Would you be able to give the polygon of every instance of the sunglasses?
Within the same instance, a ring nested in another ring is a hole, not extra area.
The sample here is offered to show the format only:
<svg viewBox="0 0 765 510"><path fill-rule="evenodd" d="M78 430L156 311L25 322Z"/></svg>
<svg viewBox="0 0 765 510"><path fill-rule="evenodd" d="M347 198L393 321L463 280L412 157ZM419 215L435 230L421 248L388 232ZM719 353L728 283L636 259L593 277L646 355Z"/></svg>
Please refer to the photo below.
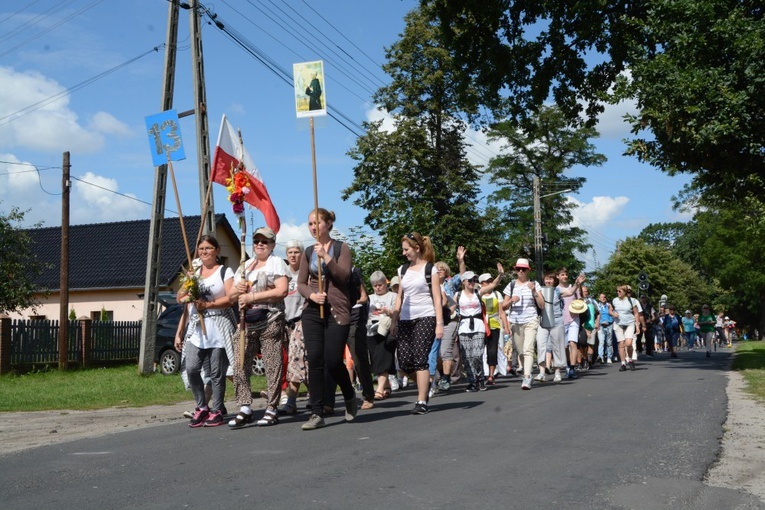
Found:
<svg viewBox="0 0 765 510"><path fill-rule="evenodd" d="M253 245L266 245L270 244L271 241L267 239L261 238L257 239L254 239L253 241Z"/></svg>
<svg viewBox="0 0 765 510"><path fill-rule="evenodd" d="M526 272L529 270L526 268L520 268L516 267L515 269L514 267L515 271L522 272Z"/></svg>

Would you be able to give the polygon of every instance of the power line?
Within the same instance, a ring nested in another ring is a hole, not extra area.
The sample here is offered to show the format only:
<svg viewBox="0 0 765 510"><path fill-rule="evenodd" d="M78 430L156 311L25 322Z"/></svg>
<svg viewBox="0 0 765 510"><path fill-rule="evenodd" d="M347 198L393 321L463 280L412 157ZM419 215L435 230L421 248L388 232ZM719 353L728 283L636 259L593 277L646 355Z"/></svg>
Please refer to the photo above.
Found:
<svg viewBox="0 0 765 510"><path fill-rule="evenodd" d="M4 125L35 111L64 97L68 94L84 87L107 76L112 73L129 65L147 55L153 52L158 52L160 48L165 46L164 42L163 44L156 46L150 50L139 55L88 79L60 92L31 105L29 105L15 112L0 118L0 126Z"/></svg>
<svg viewBox="0 0 765 510"><path fill-rule="evenodd" d="M11 19L22 12L31 7L35 4L41 0L34 0L34 1L27 5L28 6L23 7L17 11L12 13L6 17L1 20L0 21L0 25Z"/></svg>

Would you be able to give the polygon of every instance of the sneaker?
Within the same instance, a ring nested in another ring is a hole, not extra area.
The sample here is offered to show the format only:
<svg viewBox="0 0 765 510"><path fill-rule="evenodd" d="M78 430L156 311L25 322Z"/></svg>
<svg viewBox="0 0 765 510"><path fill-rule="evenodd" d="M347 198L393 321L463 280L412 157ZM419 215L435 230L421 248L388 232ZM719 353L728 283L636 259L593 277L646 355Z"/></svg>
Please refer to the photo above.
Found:
<svg viewBox="0 0 765 510"><path fill-rule="evenodd" d="M629 369L632 371L636 370L635 369L635 365L634 361L630 361L629 364Z"/></svg>
<svg viewBox="0 0 765 510"><path fill-rule="evenodd" d="M603 357L598 356L600 357L597 358L598 363L603 364L604 364L604 362Z"/></svg>
<svg viewBox="0 0 765 510"><path fill-rule="evenodd" d="M409 380L407 376L404 376L401 380L400 384L400 388L405 388L408 386L409 382Z"/></svg>
<svg viewBox="0 0 765 510"><path fill-rule="evenodd" d="M478 385L479 391L487 391L488 387L487 389L486 382L483 380L485 379L480 379Z"/></svg>
<svg viewBox="0 0 765 510"><path fill-rule="evenodd" d="M542 372L541 372L533 379L540 382L546 382L547 380L546 375Z"/></svg>
<svg viewBox="0 0 765 510"><path fill-rule="evenodd" d="M411 412L411 414L416 415L422 415L427 414L428 410L428 407L426 402L419 401L415 403L414 407Z"/></svg>
<svg viewBox="0 0 765 510"><path fill-rule="evenodd" d="M606 361L607 364L612 364L613 362L611 358L608 358Z"/></svg>
<svg viewBox="0 0 765 510"><path fill-rule="evenodd" d="M517 371L514 367L513 369L510 369L508 373L511 377L517 377L518 375Z"/></svg>
<svg viewBox="0 0 765 510"><path fill-rule="evenodd" d="M450 388L450 384L447 378L440 378L437 384L438 389L442 391L448 391Z"/></svg>
<svg viewBox="0 0 765 510"><path fill-rule="evenodd" d="M478 390L478 389L474 384L470 384L466 387L465 391L468 392L477 392Z"/></svg>
<svg viewBox="0 0 765 510"><path fill-rule="evenodd" d="M301 430L313 430L324 427L325 423L324 419L320 416L315 414L312 414L308 421L301 426Z"/></svg>
<svg viewBox="0 0 765 510"><path fill-rule="evenodd" d="M287 415L291 415L295 414L299 411L298 410L296 405L291 405L287 403L286 403L278 408L278 413L280 414Z"/></svg>
<svg viewBox="0 0 765 510"><path fill-rule="evenodd" d="M578 375L577 377L576 369L574 368L570 368L567 372L567 378L570 379L577 379Z"/></svg>
<svg viewBox="0 0 765 510"><path fill-rule="evenodd" d="M210 413L207 420L204 423L204 427L215 427L220 426L224 424L223 414L220 410L216 411Z"/></svg>
<svg viewBox="0 0 765 510"><path fill-rule="evenodd" d="M234 428L239 428L243 426L253 422L254 418L252 413L247 413L240 411L235 418L228 422L229 427Z"/></svg>
<svg viewBox="0 0 765 510"><path fill-rule="evenodd" d="M349 422L354 420L358 412L358 407L359 407L357 399L355 395L350 399L345 401L345 420Z"/></svg>
<svg viewBox="0 0 765 510"><path fill-rule="evenodd" d="M278 416L276 411L272 409L267 409L264 414L262 418L256 422L257 425L262 427L276 425L278 422Z"/></svg>
<svg viewBox="0 0 765 510"><path fill-rule="evenodd" d="M428 393L428 399L432 398L433 397L437 394L437 387L431 386Z"/></svg>
<svg viewBox="0 0 765 510"><path fill-rule="evenodd" d="M194 411L184 411L183 413L183 417L190 420L194 418L195 413L199 411L199 407L195 407Z"/></svg>
<svg viewBox="0 0 765 510"><path fill-rule="evenodd" d="M562 379L561 374L559 370L556 370L553 380L553 382L557 383L562 381Z"/></svg>
<svg viewBox="0 0 765 510"><path fill-rule="evenodd" d="M531 389L532 381L531 377L529 377L523 379L522 386L521 385L522 390L529 390Z"/></svg>
<svg viewBox="0 0 765 510"><path fill-rule="evenodd" d="M389 374L388 378L390 386L392 391L398 391L400 388L400 384L398 379L395 375L391 374Z"/></svg>
<svg viewBox="0 0 765 510"><path fill-rule="evenodd" d="M207 419L210 414L209 409L196 409L194 414L189 424L189 427L194 428L200 427L204 425L204 423Z"/></svg>
<svg viewBox="0 0 765 510"><path fill-rule="evenodd" d="M625 364L621 364L620 368L619 369L620 372L623 372L627 370L626 366Z"/></svg>

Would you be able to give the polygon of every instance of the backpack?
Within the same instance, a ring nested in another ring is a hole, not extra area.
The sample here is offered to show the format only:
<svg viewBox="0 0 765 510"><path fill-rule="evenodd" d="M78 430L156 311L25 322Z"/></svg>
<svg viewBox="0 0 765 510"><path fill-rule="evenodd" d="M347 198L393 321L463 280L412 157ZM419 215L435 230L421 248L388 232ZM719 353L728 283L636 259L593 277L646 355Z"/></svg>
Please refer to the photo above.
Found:
<svg viewBox="0 0 765 510"><path fill-rule="evenodd" d="M485 331L485 336L491 336L491 331L488 322L488 318L485 304L478 290L475 290L474 292L480 304L481 310L481 317L484 325ZM479 316L461 316L459 309L459 302L460 296L462 291L460 290L455 294L454 298L457 305L457 313L460 317L460 319L465 318L476 318Z"/></svg>
<svg viewBox="0 0 765 510"><path fill-rule="evenodd" d="M428 261L425 266L425 277L428 288L432 299L433 298L432 291L432 271L434 264ZM443 325L445 326L450 323L451 317L451 311L448 305L442 302L442 311ZM401 266L401 270L400 277L403 281L403 276L410 267L410 263L408 262Z"/></svg>

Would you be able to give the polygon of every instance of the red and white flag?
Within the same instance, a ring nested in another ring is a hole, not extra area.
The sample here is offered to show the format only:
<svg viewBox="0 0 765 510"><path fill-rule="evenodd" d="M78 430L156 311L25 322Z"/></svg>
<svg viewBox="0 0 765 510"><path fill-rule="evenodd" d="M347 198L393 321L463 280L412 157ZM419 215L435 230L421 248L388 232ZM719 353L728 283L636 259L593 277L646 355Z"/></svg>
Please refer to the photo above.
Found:
<svg viewBox="0 0 765 510"><path fill-rule="evenodd" d="M231 179L231 170L242 162L250 182L249 191L244 197L245 201L260 210L265 217L266 225L277 233L280 227L280 220L262 178L250 156L247 150L240 142L239 137L227 121L224 113L222 120L214 157L212 169L212 181L227 187L227 179Z"/></svg>

